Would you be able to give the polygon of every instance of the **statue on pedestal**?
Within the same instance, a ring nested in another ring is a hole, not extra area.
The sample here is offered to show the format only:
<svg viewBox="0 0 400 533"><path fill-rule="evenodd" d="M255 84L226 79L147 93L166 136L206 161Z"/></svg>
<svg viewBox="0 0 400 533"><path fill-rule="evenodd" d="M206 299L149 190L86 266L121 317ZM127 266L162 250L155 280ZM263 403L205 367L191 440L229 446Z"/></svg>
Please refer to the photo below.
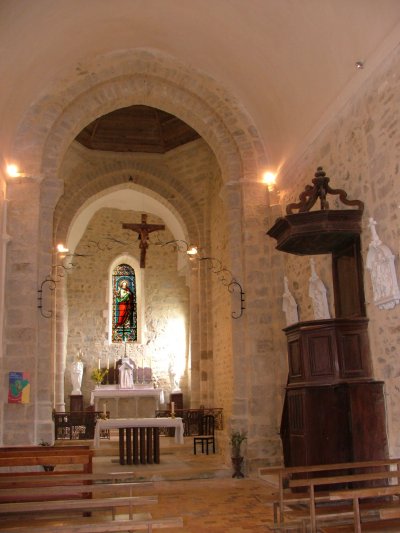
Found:
<svg viewBox="0 0 400 533"><path fill-rule="evenodd" d="M329 319L330 315L329 308L327 298L327 291L323 283L316 273L315 268L315 264L314 259L310 259L311 272L311 276L309 280L309 295L312 300L314 315L314 320Z"/></svg>
<svg viewBox="0 0 400 533"><path fill-rule="evenodd" d="M75 361L72 363L70 372L73 389L71 395L82 395L81 388L83 372L83 362L81 356L80 351Z"/></svg>
<svg viewBox="0 0 400 533"><path fill-rule="evenodd" d="M289 289L287 276L284 276L284 292L282 297L283 301L282 302L282 310L284 311L286 318L286 325L288 326L293 324L299 322L298 311L296 302L294 298Z"/></svg>
<svg viewBox="0 0 400 533"><path fill-rule="evenodd" d="M135 368L135 363L129 357L125 356L121 360L122 362L119 368L119 384L120 388L126 389L130 389L134 388L134 379L133 372Z"/></svg>

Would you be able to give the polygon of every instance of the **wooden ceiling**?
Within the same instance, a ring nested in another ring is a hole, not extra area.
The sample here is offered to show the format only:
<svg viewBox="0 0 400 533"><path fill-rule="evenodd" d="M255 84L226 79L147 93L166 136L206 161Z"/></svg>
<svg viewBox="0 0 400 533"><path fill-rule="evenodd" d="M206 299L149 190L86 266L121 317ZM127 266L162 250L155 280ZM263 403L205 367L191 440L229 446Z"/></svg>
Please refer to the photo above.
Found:
<svg viewBox="0 0 400 533"><path fill-rule="evenodd" d="M185 123L176 117L159 109L142 105L137 105L119 109L98 118L83 129L75 139L89 149L117 152L130 152L163 153L199 138L199 134Z"/></svg>

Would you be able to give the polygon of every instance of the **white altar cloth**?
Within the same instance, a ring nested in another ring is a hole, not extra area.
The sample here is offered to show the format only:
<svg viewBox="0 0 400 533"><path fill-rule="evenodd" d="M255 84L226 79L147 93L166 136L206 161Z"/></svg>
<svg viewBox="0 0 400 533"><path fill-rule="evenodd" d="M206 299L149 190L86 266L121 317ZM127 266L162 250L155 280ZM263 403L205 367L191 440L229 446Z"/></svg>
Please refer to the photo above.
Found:
<svg viewBox="0 0 400 533"><path fill-rule="evenodd" d="M94 447L98 447L100 443L100 430L106 430L123 428L146 427L175 427L175 442L179 444L184 444L184 428L182 418L178 417L174 418L158 417L160 418L141 418L107 419L98 419L96 423L94 438Z"/></svg>
<svg viewBox="0 0 400 533"><path fill-rule="evenodd" d="M118 403L119 399L128 398L134 398L135 402L135 415L138 416L138 400L141 398L152 397L156 400L155 409L159 409L160 404L164 404L164 393L163 389L155 389L152 387L136 385L133 389L123 389L116 385L105 385L98 387L91 392L90 404L95 406L96 411L104 409L99 409L99 400L102 399L104 400L111 399L115 400L116 404L116 411L115 416L118 417Z"/></svg>

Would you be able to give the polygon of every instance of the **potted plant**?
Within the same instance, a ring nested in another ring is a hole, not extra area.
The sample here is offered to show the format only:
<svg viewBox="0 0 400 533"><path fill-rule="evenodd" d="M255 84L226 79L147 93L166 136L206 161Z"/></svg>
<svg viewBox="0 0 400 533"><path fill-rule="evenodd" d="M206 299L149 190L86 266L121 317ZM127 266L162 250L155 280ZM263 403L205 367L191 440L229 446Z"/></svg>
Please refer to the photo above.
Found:
<svg viewBox="0 0 400 533"><path fill-rule="evenodd" d="M99 369L94 369L91 374L91 379L95 381L97 386L99 386L102 382L104 378L108 373L108 369L103 370Z"/></svg>
<svg viewBox="0 0 400 533"><path fill-rule="evenodd" d="M231 448L231 457L234 470L232 477L236 477L243 478L244 476L241 470L242 465L243 461L243 457L241 453L241 446L243 442L247 439L247 431L242 431L236 430L231 432L230 440Z"/></svg>

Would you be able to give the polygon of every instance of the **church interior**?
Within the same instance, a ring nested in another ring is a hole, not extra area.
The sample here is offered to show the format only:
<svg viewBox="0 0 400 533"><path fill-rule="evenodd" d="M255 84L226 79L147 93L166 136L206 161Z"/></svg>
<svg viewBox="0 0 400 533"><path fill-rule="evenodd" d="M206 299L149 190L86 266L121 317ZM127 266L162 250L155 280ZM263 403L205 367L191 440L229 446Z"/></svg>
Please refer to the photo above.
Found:
<svg viewBox="0 0 400 533"><path fill-rule="evenodd" d="M114 419L205 410L219 413L217 451L223 463L230 464L232 431L246 434L244 471L248 477L267 466L334 463L400 457L400 291L399 287L400 197L400 8L398 0L148 0L57 0L4 0L0 3L1 115L0 216L1 233L0 272L0 447L55 444L55 414L94 410Z"/></svg>

